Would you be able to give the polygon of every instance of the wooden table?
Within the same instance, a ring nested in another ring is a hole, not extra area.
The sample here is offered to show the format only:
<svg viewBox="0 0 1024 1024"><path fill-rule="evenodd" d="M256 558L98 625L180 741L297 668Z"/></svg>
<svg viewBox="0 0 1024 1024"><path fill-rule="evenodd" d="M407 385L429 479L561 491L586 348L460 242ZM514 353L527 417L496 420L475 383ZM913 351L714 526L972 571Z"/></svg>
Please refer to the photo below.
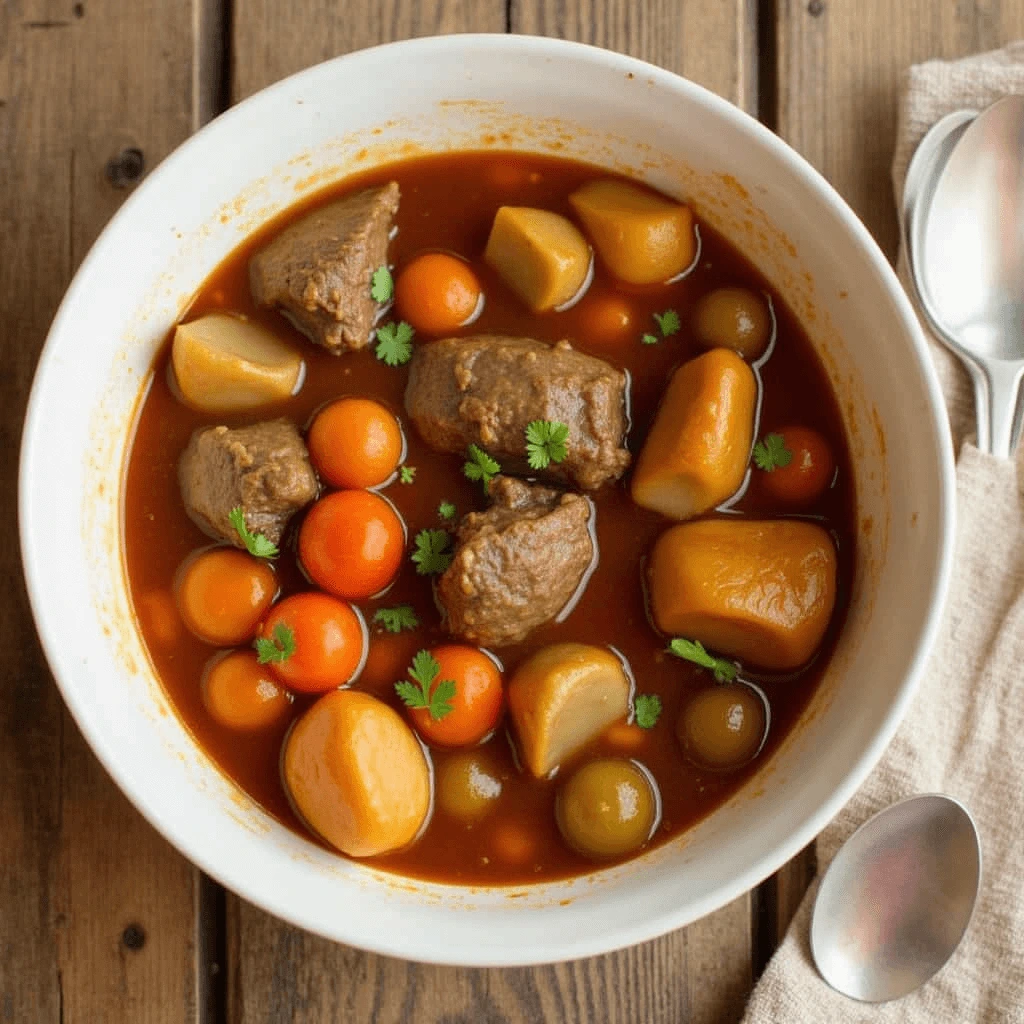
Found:
<svg viewBox="0 0 1024 1024"><path fill-rule="evenodd" d="M577 39L634 54L686 75L757 115L826 173L893 257L897 235L889 175L900 74L912 62L991 48L1024 34L1023 0L510 0L0 0L0 335L5 400L0 418L0 507L10 535L0 554L0 631L6 651L0 673L0 1022L22 1024L159 1024L391 1022L490 1024L528 1022L727 1022L739 1019L746 996L775 946L813 872L813 851L806 851L774 878L698 924L626 952L552 967L487 971L429 967L373 956L313 938L266 915L203 877L148 826L109 781L72 724L41 657L23 589L15 529L17 447L26 398L40 345L66 284L99 230L149 168L218 111L288 73L335 55L391 39L458 31L538 33Z"/></svg>

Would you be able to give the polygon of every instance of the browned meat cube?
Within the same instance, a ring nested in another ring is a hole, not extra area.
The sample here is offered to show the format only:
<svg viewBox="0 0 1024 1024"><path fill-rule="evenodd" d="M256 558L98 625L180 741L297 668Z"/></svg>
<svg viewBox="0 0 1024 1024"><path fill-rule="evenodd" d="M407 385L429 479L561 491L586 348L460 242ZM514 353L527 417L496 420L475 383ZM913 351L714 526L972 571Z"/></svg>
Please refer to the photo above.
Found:
<svg viewBox="0 0 1024 1024"><path fill-rule="evenodd" d="M498 646L520 642L531 630L556 617L569 603L594 563L596 546L590 523L594 512L591 502L580 494L563 492L499 475L490 484L491 507L485 512L468 514L460 524L453 562L438 582L438 597L447 614L447 629L455 635L484 646Z"/></svg>
<svg viewBox="0 0 1024 1024"><path fill-rule="evenodd" d="M501 462L506 471L526 472L526 427L534 420L558 421L568 426L567 457L560 463L552 463L540 475L590 490L621 477L631 459L624 443L627 428L626 375L600 359L574 351L566 340L552 346L534 339L484 335L440 340L417 348L413 356L405 399L406 410L424 440L440 452L463 452L470 443L477 444Z"/></svg>
<svg viewBox="0 0 1024 1024"><path fill-rule="evenodd" d="M208 534L241 547L245 546L228 517L233 508L241 506L248 530L265 535L272 543L277 544L291 515L316 498L318 487L305 445L295 425L286 418L234 429L221 426L196 429L179 461L178 473L183 502L190 517Z"/></svg>
<svg viewBox="0 0 1024 1024"><path fill-rule="evenodd" d="M252 258L249 268L251 290L257 303L278 308L299 330L334 354L364 348L369 344L378 307L371 295L372 273L385 262L392 221L399 204L399 186L393 181L384 187L366 190L318 209L291 225Z"/></svg>

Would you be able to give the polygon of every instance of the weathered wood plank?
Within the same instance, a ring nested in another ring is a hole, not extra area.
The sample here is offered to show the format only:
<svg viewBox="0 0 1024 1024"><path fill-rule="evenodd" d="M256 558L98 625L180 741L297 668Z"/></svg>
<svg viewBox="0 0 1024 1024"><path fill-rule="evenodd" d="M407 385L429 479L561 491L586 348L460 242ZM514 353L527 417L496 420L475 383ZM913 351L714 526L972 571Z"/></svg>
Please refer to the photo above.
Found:
<svg viewBox="0 0 1024 1024"><path fill-rule="evenodd" d="M751 897L747 896L693 927L622 953L547 968L481 971L431 967L362 954L290 929L245 902L228 897L229 1020L234 1024L249 1024L268 1019L307 1024L329 1020L396 1022L472 1021L533 1022L544 1020L625 1024L640 1021L726 1022L738 1018L752 982ZM756 105L756 14L752 0L712 4L671 0L582 0L578 3L543 0L511 0L510 29L579 39L640 56L682 72L753 111ZM402 0L385 3L349 3L344 16L326 17L329 5L318 0L274 22L269 0L235 0L232 94L237 99L297 68L357 46L433 31L504 29L505 5L473 4L465 0L418 5Z"/></svg>
<svg viewBox="0 0 1024 1024"><path fill-rule="evenodd" d="M920 0L892 4L885 0L779 0L777 26L779 133L826 175L859 214L891 258L895 256L898 234L890 177L900 77L909 64L932 58L949 59L999 46L1024 35L1024 4L1018 0L965 0L953 4Z"/></svg>
<svg viewBox="0 0 1024 1024"><path fill-rule="evenodd" d="M21 585L17 546L8 543L0 557L7 598L0 606L2 629L20 642L0 667L0 821L0 1017L16 1022L180 1022L199 1019L196 953L197 873L142 820L106 777L65 712L38 649ZM174 0L127 6L116 0L28 0L0 5L0 257L0 342L5 370L5 402L0 417L0 516L14 524L17 447L26 397L39 348L68 278L97 233L143 173L193 130L193 7Z"/></svg>

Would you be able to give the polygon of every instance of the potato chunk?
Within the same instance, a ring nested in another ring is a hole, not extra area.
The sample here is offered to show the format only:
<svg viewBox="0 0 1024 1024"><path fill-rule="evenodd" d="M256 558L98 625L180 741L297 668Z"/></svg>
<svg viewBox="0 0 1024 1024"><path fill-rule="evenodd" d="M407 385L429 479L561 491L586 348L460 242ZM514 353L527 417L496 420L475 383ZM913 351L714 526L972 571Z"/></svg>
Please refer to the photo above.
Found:
<svg viewBox="0 0 1024 1024"><path fill-rule="evenodd" d="M726 349L715 349L682 365L673 374L636 465L630 488L635 503L675 519L689 519L718 505L733 494L741 484L749 464L758 387L752 369L735 353Z"/></svg>
<svg viewBox="0 0 1024 1024"><path fill-rule="evenodd" d="M618 658L607 649L578 643L560 643L541 648L517 669L508 687L508 704L518 740L520 754L528 770L537 778L545 777L604 730L609 725L625 716L629 709L630 683Z"/></svg>
<svg viewBox="0 0 1024 1024"><path fill-rule="evenodd" d="M719 519L676 525L664 532L654 546L649 567L650 606L655 623L662 632L697 640L710 649L771 670L794 670L809 660L821 642L832 615L836 590L836 553L830 535L816 524L795 520L756 521Z"/></svg>
<svg viewBox="0 0 1024 1024"><path fill-rule="evenodd" d="M176 379L183 398L191 406L203 412L220 413L249 410L287 398L296 391L301 379L304 364L300 355L268 330L257 324L226 313L213 313L177 327L172 345L172 360Z"/></svg>
<svg viewBox="0 0 1024 1024"><path fill-rule="evenodd" d="M296 809L310 827L338 849L352 857L374 856L406 846L418 833L428 813L431 797L430 773L425 756L411 729L394 709L370 695L352 690L336 690L319 699L296 723L286 741L282 765L283 780Z"/></svg>
<svg viewBox="0 0 1024 1024"><path fill-rule="evenodd" d="M587 240L570 220L551 211L536 208L503 206L496 213L485 251L485 260L511 289L535 312L544 312L563 305L577 294L585 282L590 268L591 254Z"/></svg>
<svg viewBox="0 0 1024 1024"><path fill-rule="evenodd" d="M590 236L599 255L615 277L632 284L652 284L664 282L688 268L697 254L692 212L688 207L626 182L614 179L599 179L587 183L570 195L569 200Z"/></svg>

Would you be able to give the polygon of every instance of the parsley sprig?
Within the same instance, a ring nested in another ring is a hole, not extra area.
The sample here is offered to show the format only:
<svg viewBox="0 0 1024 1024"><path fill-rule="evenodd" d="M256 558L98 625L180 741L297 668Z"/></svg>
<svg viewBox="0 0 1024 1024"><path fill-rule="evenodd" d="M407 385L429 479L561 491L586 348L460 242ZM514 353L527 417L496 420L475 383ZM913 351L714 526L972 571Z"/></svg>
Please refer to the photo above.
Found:
<svg viewBox="0 0 1024 1024"><path fill-rule="evenodd" d="M643 729L652 729L657 722L662 712L662 703L660 697L655 694L638 694L634 701L634 719L636 724Z"/></svg>
<svg viewBox="0 0 1024 1024"><path fill-rule="evenodd" d="M403 365L408 362L412 355L412 340L415 333L413 329L408 323L402 321L397 323L390 322L377 329L376 333L377 343L375 350L376 357L390 367Z"/></svg>
<svg viewBox="0 0 1024 1024"><path fill-rule="evenodd" d="M494 476L501 472L501 467L499 463L475 444L469 444L467 451L467 459L463 468L464 475L471 481L481 481L486 495L489 485Z"/></svg>
<svg viewBox="0 0 1024 1024"><path fill-rule="evenodd" d="M371 297L377 302L382 304L390 301L393 296L394 284L392 275L387 265L382 265L373 272L371 279Z"/></svg>
<svg viewBox="0 0 1024 1024"><path fill-rule="evenodd" d="M406 465L402 465L399 470L399 479L402 484L412 484L416 474L416 467Z"/></svg>
<svg viewBox="0 0 1024 1024"><path fill-rule="evenodd" d="M275 625L271 637L257 637L255 641L258 664L281 663L286 661L295 654L297 648L294 632L286 623L280 622Z"/></svg>
<svg viewBox="0 0 1024 1024"><path fill-rule="evenodd" d="M438 505L437 514L441 520L449 521L455 517L457 510L456 505L449 501L443 501Z"/></svg>
<svg viewBox="0 0 1024 1024"><path fill-rule="evenodd" d="M641 340L643 344L650 345L657 344L662 338L666 338L677 333L681 328L681 321L677 312L671 308L662 313L652 313L661 335L660 339L655 333L645 333Z"/></svg>
<svg viewBox="0 0 1024 1024"><path fill-rule="evenodd" d="M721 683L732 682L738 674L738 668L734 663L724 658L719 658L709 654L699 641L693 641L683 638L673 638L669 644L668 651L679 658L689 661L701 667L709 669L713 672L716 681Z"/></svg>
<svg viewBox="0 0 1024 1024"><path fill-rule="evenodd" d="M378 623L387 631L393 633L399 633L406 629L411 630L418 627L419 621L411 605L399 605L391 608L380 608L374 613L373 622Z"/></svg>
<svg viewBox="0 0 1024 1024"><path fill-rule="evenodd" d="M414 656L411 667L407 671L413 682L403 680L395 683L395 690L403 702L410 708L426 708L432 720L439 721L448 715L453 709L451 701L456 693L456 684L454 680L448 679L436 681L441 671L439 663L427 650L421 650Z"/></svg>
<svg viewBox="0 0 1024 1024"><path fill-rule="evenodd" d="M275 558L279 553L279 548L261 533L250 532L246 523L242 507L237 506L229 512L229 520L243 542L249 553L258 558Z"/></svg>
<svg viewBox="0 0 1024 1024"><path fill-rule="evenodd" d="M547 469L551 462L560 463L565 459L567 453L566 442L568 437L569 429L566 424L556 421L535 420L529 423L526 430L528 465L535 470Z"/></svg>
<svg viewBox="0 0 1024 1024"><path fill-rule="evenodd" d="M784 468L792 462L793 453L786 445L783 435L779 433L769 433L754 446L753 456L756 466L765 472L771 472L778 468Z"/></svg>
<svg viewBox="0 0 1024 1024"><path fill-rule="evenodd" d="M449 567L454 556L450 550L451 535L444 529L424 529L419 532L414 539L415 550L411 557L416 566L417 574L428 575L444 573Z"/></svg>

